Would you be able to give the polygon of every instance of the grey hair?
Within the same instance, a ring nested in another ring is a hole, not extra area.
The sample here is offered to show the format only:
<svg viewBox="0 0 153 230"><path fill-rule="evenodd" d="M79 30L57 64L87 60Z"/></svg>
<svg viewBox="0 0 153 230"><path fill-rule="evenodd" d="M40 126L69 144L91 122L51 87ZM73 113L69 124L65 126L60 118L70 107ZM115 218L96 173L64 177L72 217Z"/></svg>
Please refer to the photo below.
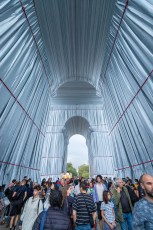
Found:
<svg viewBox="0 0 153 230"><path fill-rule="evenodd" d="M116 178L115 181L118 185L118 181L123 179L121 178Z"/></svg>
<svg viewBox="0 0 153 230"><path fill-rule="evenodd" d="M118 186L118 181L123 179L121 178L116 178L114 182L114 185L117 186Z"/></svg>

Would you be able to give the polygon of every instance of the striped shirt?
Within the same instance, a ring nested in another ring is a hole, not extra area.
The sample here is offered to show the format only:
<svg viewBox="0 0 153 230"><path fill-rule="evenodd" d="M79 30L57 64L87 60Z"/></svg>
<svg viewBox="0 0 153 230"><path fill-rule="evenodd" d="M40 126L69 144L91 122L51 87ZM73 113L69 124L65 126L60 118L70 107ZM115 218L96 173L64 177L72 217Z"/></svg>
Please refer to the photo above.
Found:
<svg viewBox="0 0 153 230"><path fill-rule="evenodd" d="M113 223L114 220L115 222L115 216L113 215L113 211L112 210L114 207L114 205L112 201L110 202L107 203L107 204L103 202L102 202L101 206L101 210L103 210L106 218L107 219L109 223Z"/></svg>
<svg viewBox="0 0 153 230"><path fill-rule="evenodd" d="M93 197L90 195L85 193L83 194L81 193L77 195L74 200L73 205L73 210L75 210L77 212L76 225L80 225L89 224L89 213L92 214L90 213L96 212L96 208L95 204L93 200Z"/></svg>

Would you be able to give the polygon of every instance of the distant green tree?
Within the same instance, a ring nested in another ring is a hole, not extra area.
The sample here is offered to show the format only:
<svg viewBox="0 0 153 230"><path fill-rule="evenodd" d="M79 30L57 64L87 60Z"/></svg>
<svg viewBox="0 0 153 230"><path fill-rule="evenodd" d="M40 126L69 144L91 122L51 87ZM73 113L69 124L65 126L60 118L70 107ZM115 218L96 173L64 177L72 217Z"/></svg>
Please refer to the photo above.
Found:
<svg viewBox="0 0 153 230"><path fill-rule="evenodd" d="M73 178L75 176L77 176L77 172L75 168L73 167L72 163L67 163L67 172L73 173L72 174Z"/></svg>
<svg viewBox="0 0 153 230"><path fill-rule="evenodd" d="M79 176L87 178L89 178L89 165L84 164L80 166L79 165L78 172Z"/></svg>

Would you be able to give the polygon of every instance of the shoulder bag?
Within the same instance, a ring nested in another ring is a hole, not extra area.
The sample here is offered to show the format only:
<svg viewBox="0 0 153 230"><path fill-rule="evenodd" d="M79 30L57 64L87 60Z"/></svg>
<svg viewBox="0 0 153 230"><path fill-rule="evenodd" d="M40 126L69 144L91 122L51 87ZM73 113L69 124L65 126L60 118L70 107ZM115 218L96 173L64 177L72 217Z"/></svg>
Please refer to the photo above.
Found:
<svg viewBox="0 0 153 230"><path fill-rule="evenodd" d="M7 197L3 197L1 200L1 203L3 207L7 207L10 203L9 199Z"/></svg>
<svg viewBox="0 0 153 230"><path fill-rule="evenodd" d="M40 224L40 230L43 230L44 228L44 224L47 212L47 210L44 210L43 213Z"/></svg>

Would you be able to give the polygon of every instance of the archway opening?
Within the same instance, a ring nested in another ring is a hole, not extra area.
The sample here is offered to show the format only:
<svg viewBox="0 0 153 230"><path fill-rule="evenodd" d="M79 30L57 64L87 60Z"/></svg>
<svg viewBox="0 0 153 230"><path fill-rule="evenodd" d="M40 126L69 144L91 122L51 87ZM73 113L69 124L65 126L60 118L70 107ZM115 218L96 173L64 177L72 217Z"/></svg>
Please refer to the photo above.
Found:
<svg viewBox="0 0 153 230"><path fill-rule="evenodd" d="M80 170L80 167L82 165L89 165L90 160L91 162L91 157L88 151L88 149L90 145L89 139L90 125L87 119L81 116L74 116L67 120L67 121L65 124L64 136L65 138L65 157L63 171L65 171L67 163L72 163L73 165L76 169L78 172L78 166ZM88 171L89 173L89 168Z"/></svg>
<svg viewBox="0 0 153 230"><path fill-rule="evenodd" d="M69 140L68 148L67 153L67 161L68 163L72 163L73 167L76 168L77 172L78 172L79 165L80 166L84 164L87 165L89 164L88 155L88 148L86 144L86 140L85 137L79 134L74 134Z"/></svg>

